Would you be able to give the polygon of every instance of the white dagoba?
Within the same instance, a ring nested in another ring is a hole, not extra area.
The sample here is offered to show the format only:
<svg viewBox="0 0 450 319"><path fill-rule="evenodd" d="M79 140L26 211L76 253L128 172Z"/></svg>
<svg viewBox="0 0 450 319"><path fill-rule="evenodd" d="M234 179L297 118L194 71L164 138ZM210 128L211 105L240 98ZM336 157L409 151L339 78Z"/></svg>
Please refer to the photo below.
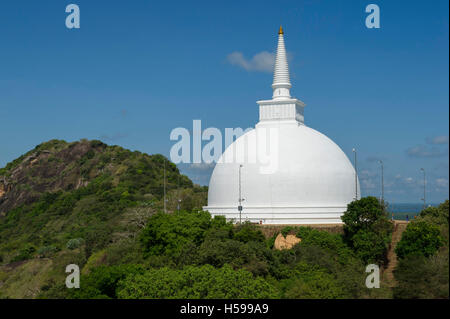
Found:
<svg viewBox="0 0 450 319"><path fill-rule="evenodd" d="M254 128L238 138L225 150L215 167L209 182L208 205L203 208L214 215L222 215L235 222L244 221L266 224L336 224L342 222L340 218L350 202L360 197L359 183L353 166L343 151L329 138L304 124L304 103L290 96L291 85L284 41L284 32L280 26L273 82L273 95L271 100L258 101L259 107L259 121Z"/></svg>

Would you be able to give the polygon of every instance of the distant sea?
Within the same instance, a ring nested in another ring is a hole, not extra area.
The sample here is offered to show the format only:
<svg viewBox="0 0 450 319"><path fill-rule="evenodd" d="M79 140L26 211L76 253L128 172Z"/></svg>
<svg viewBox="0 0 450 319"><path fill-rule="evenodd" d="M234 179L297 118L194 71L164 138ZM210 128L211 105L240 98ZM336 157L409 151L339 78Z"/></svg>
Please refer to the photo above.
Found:
<svg viewBox="0 0 450 319"><path fill-rule="evenodd" d="M414 218L414 216L419 215L419 214L423 208L423 203L389 203L388 207L389 217L391 217L393 212L394 216L394 219L399 220L406 220L406 215L408 215L409 219L410 220ZM430 206L434 206L436 207L440 204L431 203L427 203L427 207Z"/></svg>

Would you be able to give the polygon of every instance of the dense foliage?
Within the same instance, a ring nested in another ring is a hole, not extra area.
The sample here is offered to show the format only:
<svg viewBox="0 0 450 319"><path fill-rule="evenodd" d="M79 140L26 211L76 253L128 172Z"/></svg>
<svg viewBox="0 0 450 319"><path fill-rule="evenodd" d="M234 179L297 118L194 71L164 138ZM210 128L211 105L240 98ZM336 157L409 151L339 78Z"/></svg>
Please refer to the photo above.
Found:
<svg viewBox="0 0 450 319"><path fill-rule="evenodd" d="M341 218L344 223L345 241L353 248L356 253L366 264L373 263L380 265L386 264L387 260L387 253L391 239L391 235L393 230L393 223L389 221L383 205L376 197L366 197L349 204L347 210Z"/></svg>
<svg viewBox="0 0 450 319"><path fill-rule="evenodd" d="M402 235L402 237L396 248L396 253L399 258L403 258L409 255L421 255L428 257L434 254L443 244L443 239L440 234L440 230L438 226L429 223L425 221L420 220L418 221L414 221L410 223Z"/></svg>
<svg viewBox="0 0 450 319"><path fill-rule="evenodd" d="M86 264L96 265L95 258L103 258L102 252L107 251L106 260L112 263L123 263L141 258L134 242L149 217L163 208L164 165L166 169L167 212L173 212L179 203L186 210L198 209L206 204L207 188L194 185L187 176L181 175L177 167L161 155L150 155L129 151L117 146L108 146L99 141L83 141L71 143L54 140L42 144L0 170L0 183L7 183L6 194L0 195L0 263L11 264L18 277L11 277L9 268L0 268L0 296L31 297L42 287L49 288L55 282L63 282L65 262L70 258L82 266ZM31 282L27 276L31 273L38 273Z"/></svg>
<svg viewBox="0 0 450 319"><path fill-rule="evenodd" d="M144 246L145 252L150 255L160 255L165 254L172 255L178 253L187 245L193 244L198 246L204 239L206 231L210 228L212 224L219 226L224 225L226 220L217 218L211 221L210 215L206 212L201 211L195 214L191 214L184 211L165 214L161 212L153 216L141 234L141 240Z"/></svg>
<svg viewBox="0 0 450 319"><path fill-rule="evenodd" d="M369 294L364 287L364 265L344 242L342 236L306 227L293 228L289 229L303 239L294 249L280 251L271 249L258 226L247 223L236 226L226 222L223 217L210 218L209 213L200 211L181 211L170 214L158 213L150 217L146 226L142 231L138 242L144 259L139 262L145 271L128 271L129 275L121 277L122 272L116 266L104 267L94 267L92 272L83 275L82 287L79 294L73 294L68 297L95 298L99 297L140 298L357 298Z"/></svg>
<svg viewBox="0 0 450 319"><path fill-rule="evenodd" d="M215 299L244 298L272 298L277 297L276 291L274 287L261 277L254 278L250 272L243 270L235 270L227 264L220 268L215 268L210 265L197 266L187 266L181 270L171 269L167 267L156 269L151 269L142 274L138 274L129 276L122 282L118 288L118 297L123 298L167 298L190 299L200 299L211 298Z"/></svg>
<svg viewBox="0 0 450 319"><path fill-rule="evenodd" d="M117 266L112 266L108 267L104 266L100 266L93 269L88 276L82 276L80 284L80 289L71 290L69 297L85 299L88 298L117 298L116 288L119 282L129 276L136 274L140 274L144 273L143 267L138 265L119 265Z"/></svg>
<svg viewBox="0 0 450 319"><path fill-rule="evenodd" d="M432 298L449 298L449 269L448 250L447 253L443 253L432 256L428 258L420 255L409 255L401 260L397 266L395 272L395 277L398 283L394 290L394 297L403 299Z"/></svg>
<svg viewBox="0 0 450 319"><path fill-rule="evenodd" d="M448 238L449 230L448 226L449 216L449 202L448 200L437 207L428 207L421 212L418 218L409 223L396 249L397 254L400 260L394 272L398 284L394 289L394 298L449 298L449 253Z"/></svg>
<svg viewBox="0 0 450 319"><path fill-rule="evenodd" d="M117 224L121 220L133 217L133 209L142 208L149 214L159 211L162 207L163 181L163 172L164 160L166 164L168 203L168 210L173 212L178 202L175 194L181 198L181 208L189 210L200 207L206 203L206 189L196 186L185 176L180 174L176 166L160 155L151 156L138 152L132 152L116 146L108 146L98 141L86 141L71 143L60 141L52 141L38 145L32 153L41 154L46 150L45 156L30 167L28 163L14 162L2 170L9 179L11 169L16 169L16 173L28 176L30 186L35 194L42 183L50 184L55 183L62 188L52 192L44 188L42 193L37 195L38 199L30 204L24 204L10 210L4 218L0 218L0 255L13 261L26 259L43 247L51 245L60 250L65 248L76 249L83 241L87 259L92 252L105 247L114 240L114 233L118 232L132 236L128 225ZM85 182L78 187L62 182L53 182L61 176L48 176L47 170L58 162L65 160L64 153L78 151L78 159L70 158L62 165L60 174L63 176L74 170L83 176ZM20 197L27 196L25 191ZM68 169L73 166L77 169Z"/></svg>
<svg viewBox="0 0 450 319"><path fill-rule="evenodd" d="M94 141L71 143L50 140L0 170L0 174L10 181L18 176L26 182L19 187L13 185L12 196L22 199L15 206L9 199L0 204L0 252L0 297L79 298L350 298L392 297L390 289L369 289L365 288L365 267L369 262L385 266L392 230L392 222L388 220L383 205L373 196L350 203L343 217L344 233L294 226L271 228L248 223L234 225L219 216L213 217L200 209L206 202L206 188L194 185L186 176L181 175L176 166L160 155L151 156ZM398 247L399 261L395 274L398 285L394 290L394 298L448 297L448 201L437 208L426 208L417 220L410 223ZM81 269L81 289L65 288L65 266L76 263ZM290 249L274 250L275 240L280 233L284 236L293 235L302 240ZM167 213L163 212L163 166L166 166ZM11 207L5 214L2 207ZM181 198L181 210L176 208Z"/></svg>

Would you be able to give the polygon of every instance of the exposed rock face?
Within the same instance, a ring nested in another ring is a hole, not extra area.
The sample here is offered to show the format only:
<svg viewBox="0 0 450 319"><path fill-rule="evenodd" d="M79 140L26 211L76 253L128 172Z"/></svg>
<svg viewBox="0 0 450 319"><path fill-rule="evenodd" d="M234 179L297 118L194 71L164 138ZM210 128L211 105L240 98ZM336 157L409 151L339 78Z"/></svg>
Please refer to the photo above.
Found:
<svg viewBox="0 0 450 319"><path fill-rule="evenodd" d="M280 250L286 249L290 249L295 245L300 242L302 240L294 235L290 235L290 234L285 237L280 233L277 237L274 244L274 248Z"/></svg>
<svg viewBox="0 0 450 319"><path fill-rule="evenodd" d="M100 143L93 143L89 141L85 141L70 143L63 141L53 140L37 146L35 149L29 152L10 164L0 171L0 216L20 205L32 203L36 200L45 192L53 192L61 190L70 190L84 186L88 184L90 180L98 175L99 171L92 164L88 167L83 167L83 163L96 154L103 152L107 145Z"/></svg>
<svg viewBox="0 0 450 319"><path fill-rule="evenodd" d="M1 180L0 182L0 198L2 198L5 194L6 193L5 186L2 182Z"/></svg>
<svg viewBox="0 0 450 319"><path fill-rule="evenodd" d="M6 193L11 190L12 186L8 181L0 176L0 203L5 200L6 196Z"/></svg>
<svg viewBox="0 0 450 319"><path fill-rule="evenodd" d="M89 141L84 139L77 142L68 143L61 140L53 140L40 144L30 151L9 163L4 168L0 168L0 218L5 216L12 210L23 205L30 205L47 193L69 192L88 186L98 178L98 182L108 189L112 189L121 183L124 188L131 188L152 196L163 197L162 184L164 172L164 166L166 167L167 181L168 185L172 184L172 188L176 188L177 180L181 187L190 189L197 188L190 179L180 173L175 164L169 162L165 165L166 158L160 154L150 155L136 151L127 150L117 145L109 146L97 140ZM203 196L206 198L205 189L201 188L195 198L203 205ZM190 207L194 202L186 202L184 207Z"/></svg>

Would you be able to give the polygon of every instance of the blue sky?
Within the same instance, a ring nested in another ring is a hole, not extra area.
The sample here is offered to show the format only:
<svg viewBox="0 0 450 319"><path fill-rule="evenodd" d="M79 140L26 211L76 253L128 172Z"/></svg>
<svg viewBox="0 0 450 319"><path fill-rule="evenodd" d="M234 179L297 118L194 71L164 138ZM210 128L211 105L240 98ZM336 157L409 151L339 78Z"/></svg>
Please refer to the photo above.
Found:
<svg viewBox="0 0 450 319"><path fill-rule="evenodd" d="M334 140L352 160L352 147L357 147L362 194L380 196L380 172L378 158L385 162L385 191L388 202L420 202L423 166L427 172L428 187L427 198L434 203L448 198L449 69L448 18L448 1L299 1L86 1L30 1L1 1L0 15L0 168L43 141L55 138L73 141L83 138L95 139L152 154L161 153L168 156L174 142L169 139L170 131L177 127L191 128L193 119L201 119L203 127L253 127L258 119L257 100L271 98L272 74L264 59L252 58L275 52L278 26L283 24L293 86L291 94L305 102L305 122ZM196 182L207 185L211 168L206 165L183 165L182 170ZM69 30L65 26L65 7L70 3L76 3L81 9L81 28ZM381 29L365 28L365 6L376 3L381 10Z"/></svg>

